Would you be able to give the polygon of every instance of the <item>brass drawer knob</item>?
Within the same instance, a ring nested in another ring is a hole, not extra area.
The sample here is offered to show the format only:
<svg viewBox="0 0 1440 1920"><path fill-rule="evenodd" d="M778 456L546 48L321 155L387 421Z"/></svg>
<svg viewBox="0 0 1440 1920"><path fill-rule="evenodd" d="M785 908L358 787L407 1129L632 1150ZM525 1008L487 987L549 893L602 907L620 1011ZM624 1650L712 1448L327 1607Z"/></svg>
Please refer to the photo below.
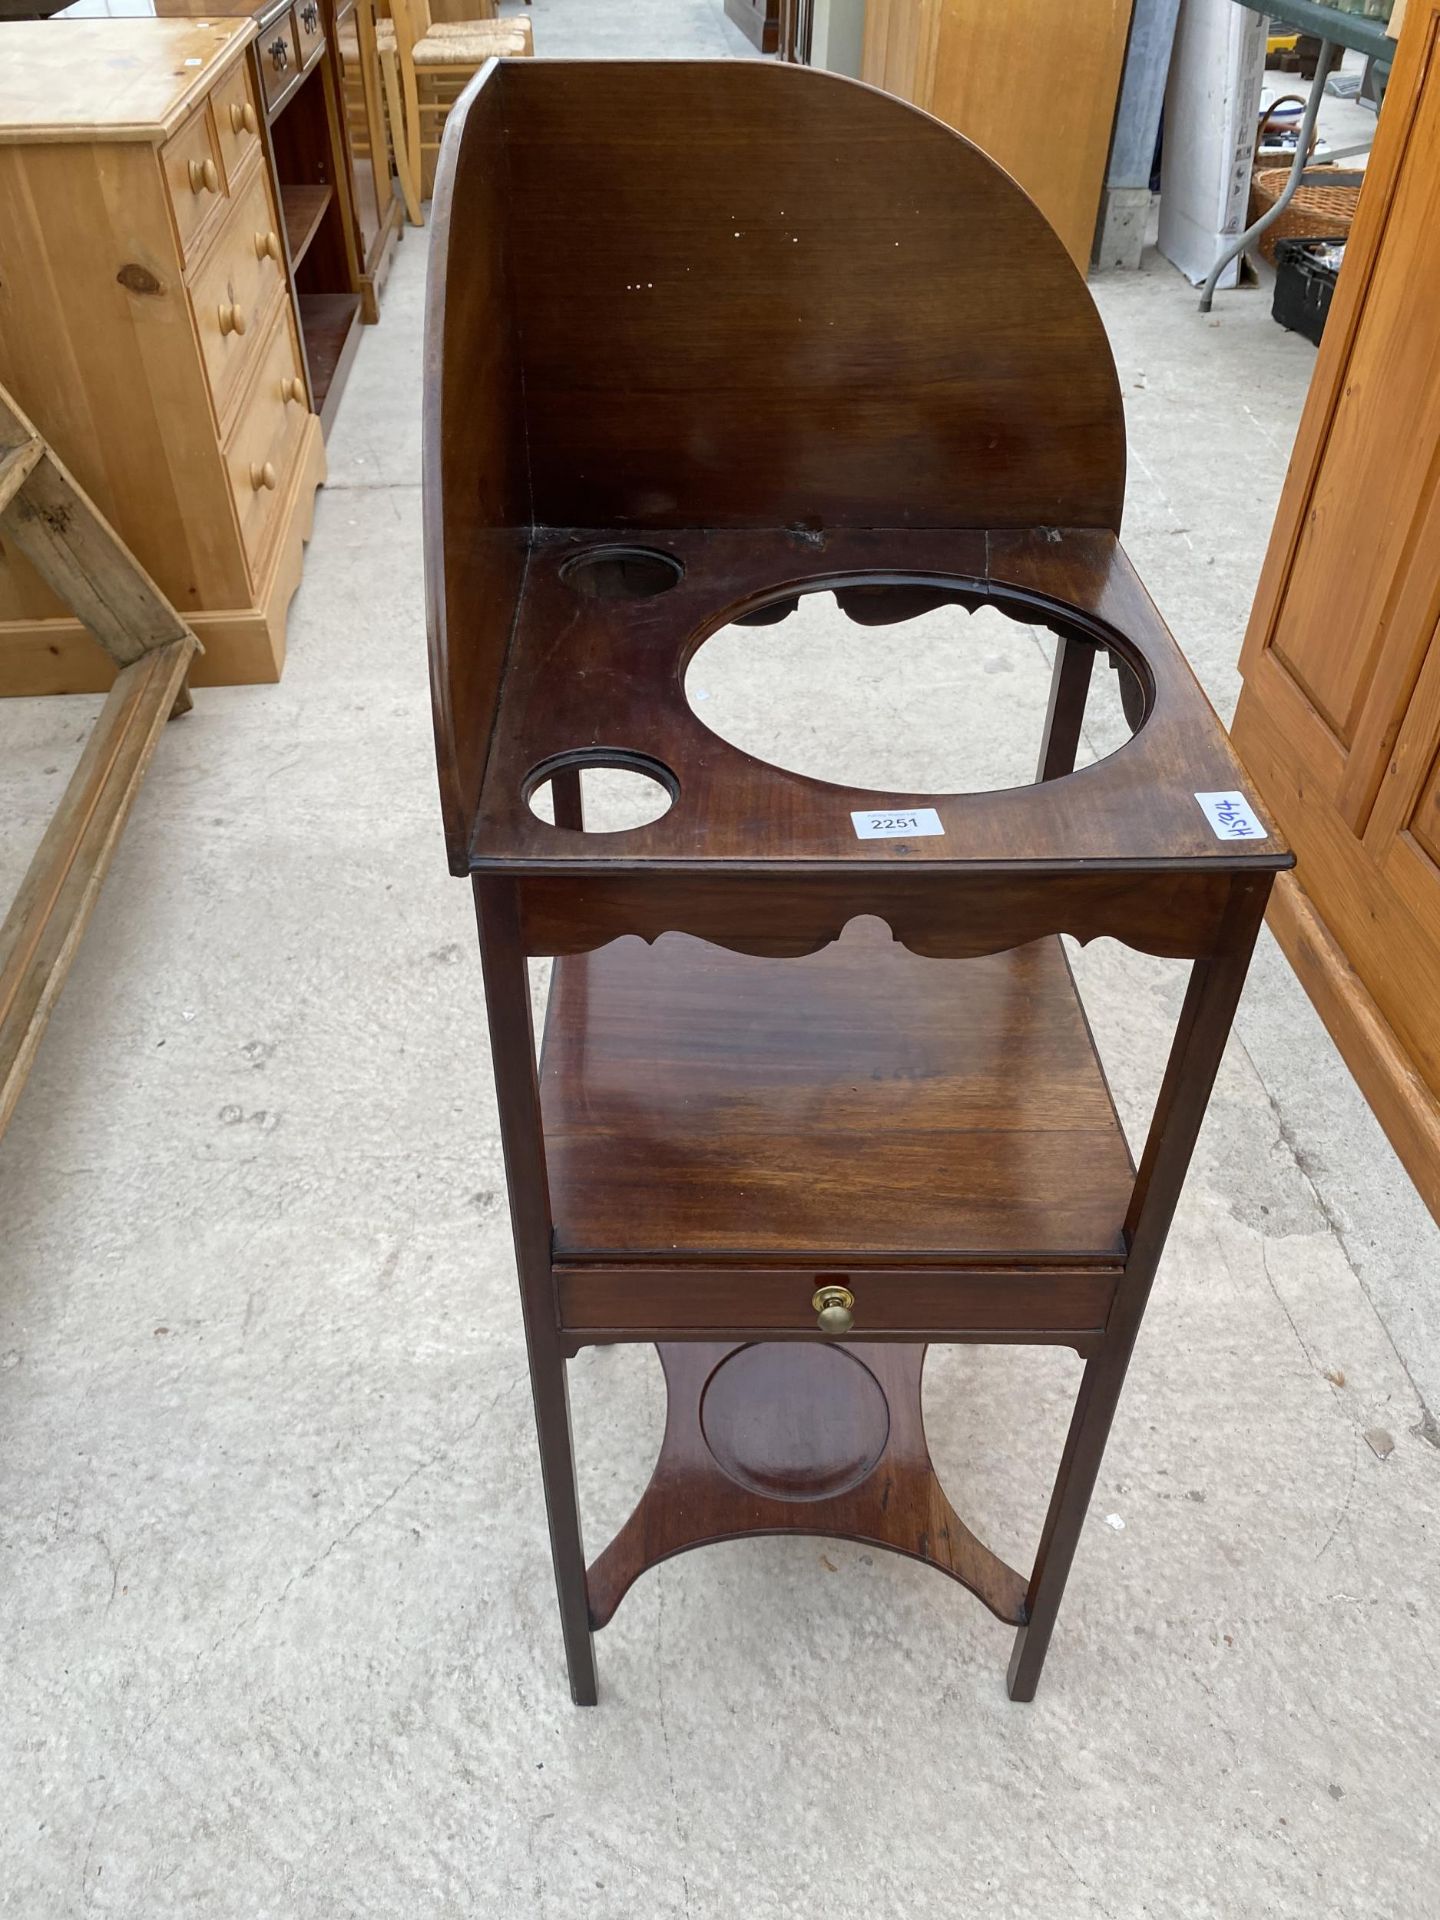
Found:
<svg viewBox="0 0 1440 1920"><path fill-rule="evenodd" d="M293 401L299 404L305 404L307 400L305 385L303 380L299 375L283 378L280 387L280 398L287 403Z"/></svg>
<svg viewBox="0 0 1440 1920"><path fill-rule="evenodd" d="M221 303L218 308L218 323L222 336L232 333L242 337L247 331L247 323L245 315L241 307L233 303Z"/></svg>
<svg viewBox="0 0 1440 1920"><path fill-rule="evenodd" d="M258 122L254 107L247 101L243 103L235 102L230 104L230 119L233 131L237 136L243 132L253 134L258 131Z"/></svg>
<svg viewBox="0 0 1440 1920"><path fill-rule="evenodd" d="M268 258L278 263L281 257L278 235L273 231L254 233L254 242L257 258L261 260Z"/></svg>
<svg viewBox="0 0 1440 1920"><path fill-rule="evenodd" d="M268 462L262 463L251 463L250 474L252 489L256 492L264 490L274 490L277 484L277 476L274 466Z"/></svg>
<svg viewBox="0 0 1440 1920"><path fill-rule="evenodd" d="M854 1322L854 1296L848 1288L838 1285L823 1285L814 1292L811 1304L817 1315L817 1325L822 1334L837 1335L850 1331Z"/></svg>
<svg viewBox="0 0 1440 1920"><path fill-rule="evenodd" d="M192 159L188 168L190 185L195 195L207 191L213 193L219 190L219 175L213 158L206 157L203 161Z"/></svg>

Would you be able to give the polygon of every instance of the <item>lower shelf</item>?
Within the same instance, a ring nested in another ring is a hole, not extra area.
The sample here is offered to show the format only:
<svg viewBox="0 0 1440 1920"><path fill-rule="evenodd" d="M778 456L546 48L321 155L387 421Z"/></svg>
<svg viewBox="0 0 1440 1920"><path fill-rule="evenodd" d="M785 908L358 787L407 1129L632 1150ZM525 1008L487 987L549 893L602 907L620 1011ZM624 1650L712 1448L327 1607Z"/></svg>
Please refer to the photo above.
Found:
<svg viewBox="0 0 1440 1920"><path fill-rule="evenodd" d="M301 293L298 299L299 320L304 339L311 384L314 410L319 414L324 432L328 435L351 359L358 345L360 320L360 295L348 293Z"/></svg>
<svg viewBox="0 0 1440 1920"><path fill-rule="evenodd" d="M766 959L733 954L684 935L663 935L651 948L633 937L555 964L541 1081L557 1263L842 1266L1116 1262L1135 1172L1059 940L970 961L921 959L898 945L880 922L857 922L840 942L805 958Z"/></svg>
<svg viewBox="0 0 1440 1920"><path fill-rule="evenodd" d="M628 1522L586 1573L591 1626L605 1626L637 1577L651 1566L693 1547L756 1534L802 1534L849 1538L917 1558L969 1588L999 1619L1018 1626L1026 1621L1026 1581L963 1526L937 1480L925 1440L921 1402L923 1346L855 1347L812 1342L804 1345L663 1344L659 1349L667 1383L667 1420L661 1452L649 1485Z"/></svg>

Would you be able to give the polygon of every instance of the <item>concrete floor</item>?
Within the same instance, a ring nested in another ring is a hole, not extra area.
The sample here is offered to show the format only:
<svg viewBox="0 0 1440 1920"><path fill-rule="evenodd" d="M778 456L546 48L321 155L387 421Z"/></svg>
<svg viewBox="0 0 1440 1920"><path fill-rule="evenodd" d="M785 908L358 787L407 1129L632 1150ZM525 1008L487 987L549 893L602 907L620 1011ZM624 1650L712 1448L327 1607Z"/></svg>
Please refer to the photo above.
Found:
<svg viewBox="0 0 1440 1920"><path fill-rule="evenodd" d="M1002 1692L1009 1635L962 1592L910 1563L836 1542L751 1542L684 1557L645 1577L600 1639L603 1706L573 1710L562 1676L467 890L444 872L425 685L417 457L424 234L409 234L345 395L280 687L208 691L166 736L0 1160L0 1539L0 1911L26 1916L313 1920L413 1916L1072 1916L1433 1915L1440 1862L1434 1792L1440 1450L1420 1429L1440 1398L1437 1237L1285 964L1268 944L1255 970L1140 1345L1038 1702L1015 1708ZM1122 371L1132 441L1129 549L1222 712L1313 353L1271 324L1263 295L1223 295L1213 321L1153 254L1140 274L1095 285ZM1042 649L1024 629L952 613L895 633L885 686L867 685L854 631L819 600L767 639L765 694L744 687L746 640L717 640L691 674L705 717L763 749L779 701L810 717L800 753L980 785L1030 763L1046 681ZM926 1393L937 1461L962 1512L1013 1561L1028 1563L1078 1369L1072 1355L937 1351ZM644 1484L663 1415L653 1356L588 1351L571 1371L588 1534L598 1547ZM1175 969L1098 945L1080 957L1081 980L1128 1127L1141 1127L1179 995ZM14 887L94 709L83 698L0 709L0 887ZM714 0L624 8L630 44L724 52ZM541 51L605 51L599 5L535 0ZM1101 703L1090 745L1113 745L1115 721Z"/></svg>

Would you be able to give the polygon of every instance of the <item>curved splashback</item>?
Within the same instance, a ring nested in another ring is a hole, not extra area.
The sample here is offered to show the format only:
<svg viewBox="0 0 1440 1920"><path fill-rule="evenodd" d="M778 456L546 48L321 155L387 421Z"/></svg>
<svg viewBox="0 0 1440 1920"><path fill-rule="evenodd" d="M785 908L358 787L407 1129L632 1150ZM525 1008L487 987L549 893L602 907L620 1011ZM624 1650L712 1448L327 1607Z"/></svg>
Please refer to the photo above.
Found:
<svg viewBox="0 0 1440 1920"><path fill-rule="evenodd" d="M453 849L472 802L530 528L787 529L819 538L832 529L1118 529L1124 485L1124 420L1110 349L1085 284L1047 223L1012 179L952 130L892 97L830 74L758 63L522 61L487 67L451 115L437 181L428 342L426 482L438 725ZM486 632L447 638L446 605L490 608Z"/></svg>

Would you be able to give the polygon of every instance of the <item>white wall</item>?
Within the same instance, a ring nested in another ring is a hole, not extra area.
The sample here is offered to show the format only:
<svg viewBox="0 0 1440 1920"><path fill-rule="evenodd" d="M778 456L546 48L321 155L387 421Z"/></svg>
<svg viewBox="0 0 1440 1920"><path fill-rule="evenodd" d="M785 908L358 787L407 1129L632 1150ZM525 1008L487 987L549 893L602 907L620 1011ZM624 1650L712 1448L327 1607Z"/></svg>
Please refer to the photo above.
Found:
<svg viewBox="0 0 1440 1920"><path fill-rule="evenodd" d="M861 69L865 15L865 0L813 0L813 20L811 50L811 65L859 79Z"/></svg>

